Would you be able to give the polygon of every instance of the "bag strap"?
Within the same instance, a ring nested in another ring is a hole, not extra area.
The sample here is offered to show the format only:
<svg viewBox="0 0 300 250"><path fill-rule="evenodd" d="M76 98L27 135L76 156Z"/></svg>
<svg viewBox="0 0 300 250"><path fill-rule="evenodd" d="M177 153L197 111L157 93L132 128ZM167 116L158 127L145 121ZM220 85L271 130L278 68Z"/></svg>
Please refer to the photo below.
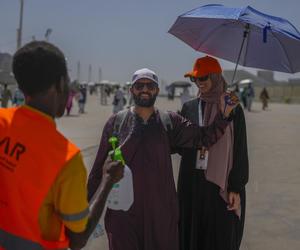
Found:
<svg viewBox="0 0 300 250"><path fill-rule="evenodd" d="M125 110L123 110L119 112L116 114L116 118L114 122L113 133L113 135L117 136L120 132L123 125L126 117L129 111L129 109ZM166 112L159 110L158 111L159 115L164 128L167 133L173 129L173 124L171 120L170 115Z"/></svg>
<svg viewBox="0 0 300 250"><path fill-rule="evenodd" d="M171 120L170 115L166 112L159 110L158 111L158 112L160 116L160 118L166 132L168 132L172 130L173 128L173 124Z"/></svg>
<svg viewBox="0 0 300 250"><path fill-rule="evenodd" d="M116 116L114 123L113 131L113 135L118 136L121 130L121 126L122 127L126 117L129 111L129 109L125 110L123 110L117 113Z"/></svg>

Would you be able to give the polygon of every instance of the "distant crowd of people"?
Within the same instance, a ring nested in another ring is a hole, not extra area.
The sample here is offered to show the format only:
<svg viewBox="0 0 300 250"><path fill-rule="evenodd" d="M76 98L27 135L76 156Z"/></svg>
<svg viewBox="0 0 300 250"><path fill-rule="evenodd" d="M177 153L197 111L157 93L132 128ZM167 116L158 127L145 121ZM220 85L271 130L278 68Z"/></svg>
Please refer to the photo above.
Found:
<svg viewBox="0 0 300 250"><path fill-rule="evenodd" d="M117 113L126 107L130 107L133 103L132 96L129 91L128 86L121 88L120 85L111 86L107 85L102 85L99 87L93 86L89 86L86 84L81 84L76 81L72 82L66 106L66 116L70 115L74 105L73 104L74 100L77 101L78 107L78 114L82 114L86 112L87 92L91 95L100 93L100 105L108 105L108 99L113 93L113 99L111 104L113 105L112 113ZM13 91L9 89L7 84L3 84L2 90L0 87L0 97L1 107L8 107L9 102L10 100L13 106L19 106L25 103L25 97L21 90L17 88ZM241 88L237 84L234 91L241 101L243 108L250 112L252 108L253 101L255 97L255 93L253 83L250 82L248 85ZM262 104L262 110L267 110L270 96L265 86L260 93L259 98ZM183 87L180 96L181 106L192 98L188 87ZM173 100L175 96L175 88L167 88L169 100Z"/></svg>
<svg viewBox="0 0 300 250"><path fill-rule="evenodd" d="M0 88L0 97L1 107L3 108L7 108L9 104L9 101L11 101L12 105L15 106L19 106L24 104L25 103L25 99L24 95L20 89L19 88L15 88L14 92L9 89L7 84L3 84L3 89ZM1 88L1 84L0 86Z"/></svg>
<svg viewBox="0 0 300 250"><path fill-rule="evenodd" d="M254 84L250 82L247 86L245 86L242 88L241 89L237 83L234 91L241 101L242 104L244 108L245 109L250 112L251 110L252 112L252 105L255 97L255 93L253 85ZM260 93L259 98L262 103L262 110L266 110L266 109L268 106L268 102L270 99L270 97L266 87L263 87L262 91Z"/></svg>
<svg viewBox="0 0 300 250"><path fill-rule="evenodd" d="M244 109L248 110L250 112L252 108L252 104L255 96L255 92L253 86L254 85L250 82L247 86L244 86L241 90L238 84L236 85L235 92L238 96L241 101L242 105L243 105Z"/></svg>

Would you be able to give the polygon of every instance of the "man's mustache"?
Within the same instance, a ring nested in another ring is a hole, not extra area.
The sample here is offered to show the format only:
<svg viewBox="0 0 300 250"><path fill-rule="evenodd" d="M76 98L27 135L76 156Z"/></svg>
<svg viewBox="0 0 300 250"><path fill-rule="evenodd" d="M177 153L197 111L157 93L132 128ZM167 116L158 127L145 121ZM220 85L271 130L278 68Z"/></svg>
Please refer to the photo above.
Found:
<svg viewBox="0 0 300 250"><path fill-rule="evenodd" d="M141 94L140 92L138 96L141 97L143 95L149 95L147 96L152 97L152 95L148 93L144 92L141 92Z"/></svg>

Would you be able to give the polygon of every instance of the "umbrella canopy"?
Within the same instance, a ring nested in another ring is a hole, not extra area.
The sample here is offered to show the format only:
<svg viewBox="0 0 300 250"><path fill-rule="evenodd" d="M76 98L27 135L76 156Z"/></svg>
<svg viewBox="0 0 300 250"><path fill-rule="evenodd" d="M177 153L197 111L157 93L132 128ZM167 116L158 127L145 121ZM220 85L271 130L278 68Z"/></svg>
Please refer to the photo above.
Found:
<svg viewBox="0 0 300 250"><path fill-rule="evenodd" d="M112 85L109 83L111 82L107 80L103 80L98 83L95 84L98 86L103 86Z"/></svg>
<svg viewBox="0 0 300 250"><path fill-rule="evenodd" d="M175 81L168 85L168 87L180 87L184 88L192 86L191 85L191 83L186 81Z"/></svg>
<svg viewBox="0 0 300 250"><path fill-rule="evenodd" d="M249 6L242 8L229 8L222 5L215 5L206 5L192 10L178 17L176 21L170 29L169 32L196 50L245 66L283 72L294 73L300 71L300 33L290 22L284 19L262 13Z"/></svg>
<svg viewBox="0 0 300 250"><path fill-rule="evenodd" d="M242 80L241 80L237 83L240 85L246 85L250 83L253 83L253 80L251 79L244 79Z"/></svg>
<svg viewBox="0 0 300 250"><path fill-rule="evenodd" d="M90 86L95 86L95 82L88 82L87 85Z"/></svg>

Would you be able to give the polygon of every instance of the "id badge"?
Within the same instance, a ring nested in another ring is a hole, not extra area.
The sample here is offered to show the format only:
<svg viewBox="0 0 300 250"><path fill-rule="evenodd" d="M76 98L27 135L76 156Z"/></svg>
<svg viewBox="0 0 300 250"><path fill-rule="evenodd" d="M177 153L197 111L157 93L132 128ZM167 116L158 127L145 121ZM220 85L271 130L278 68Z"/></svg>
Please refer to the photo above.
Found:
<svg viewBox="0 0 300 250"><path fill-rule="evenodd" d="M205 150L204 154L201 158L200 151L198 151L198 152L197 162L196 169L205 170L207 169L208 159L208 152L209 151Z"/></svg>

